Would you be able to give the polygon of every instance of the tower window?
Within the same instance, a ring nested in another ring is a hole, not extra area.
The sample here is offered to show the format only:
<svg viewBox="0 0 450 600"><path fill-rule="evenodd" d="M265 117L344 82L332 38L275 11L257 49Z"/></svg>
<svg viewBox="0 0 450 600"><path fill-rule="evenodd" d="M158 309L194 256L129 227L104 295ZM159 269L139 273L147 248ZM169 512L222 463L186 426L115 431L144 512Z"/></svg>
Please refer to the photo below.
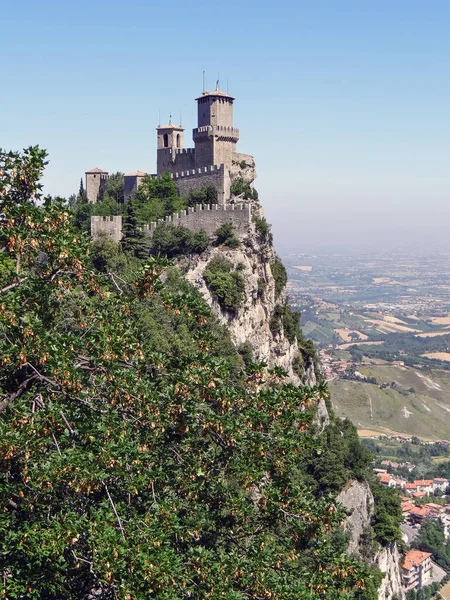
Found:
<svg viewBox="0 0 450 600"><path fill-rule="evenodd" d="M180 148L180 134L177 134L176 143L177 148Z"/></svg>
<svg viewBox="0 0 450 600"><path fill-rule="evenodd" d="M169 144L168 143L168 134L164 134L164 147L166 147L167 148Z"/></svg>

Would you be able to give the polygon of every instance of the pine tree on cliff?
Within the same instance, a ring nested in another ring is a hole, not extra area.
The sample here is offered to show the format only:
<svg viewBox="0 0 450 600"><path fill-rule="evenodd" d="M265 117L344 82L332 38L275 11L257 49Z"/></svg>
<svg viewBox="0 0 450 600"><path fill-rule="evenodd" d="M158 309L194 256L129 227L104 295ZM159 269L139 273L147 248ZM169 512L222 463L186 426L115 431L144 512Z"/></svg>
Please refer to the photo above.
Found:
<svg viewBox="0 0 450 600"><path fill-rule="evenodd" d="M124 251L132 252L137 258L144 258L148 253L148 243L145 238L145 234L143 232L138 226L138 221L132 204L129 202L123 223L123 237L121 243Z"/></svg>

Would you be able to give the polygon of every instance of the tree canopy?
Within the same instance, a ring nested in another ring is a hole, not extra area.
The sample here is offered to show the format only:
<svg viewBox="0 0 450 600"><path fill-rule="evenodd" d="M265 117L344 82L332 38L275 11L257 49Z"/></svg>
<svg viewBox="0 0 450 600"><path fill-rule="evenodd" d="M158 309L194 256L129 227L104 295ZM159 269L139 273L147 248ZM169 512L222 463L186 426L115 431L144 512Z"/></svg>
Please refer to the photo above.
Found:
<svg viewBox="0 0 450 600"><path fill-rule="evenodd" d="M90 260L91 244L73 224L69 210L60 202L42 201L39 180L45 164L46 153L35 146L20 153L0 153L0 192L2 279L0 294L0 504L0 595L9 599L106 599L255 598L293 600L376 598L377 576L355 558L347 555L341 527L344 515L331 493L313 490L298 465L314 461L323 444L316 429L315 410L319 398L327 396L326 387L300 388L283 383L282 376L250 361L246 367L200 296L174 271L167 259L131 257L131 267L115 273L109 264Z"/></svg>

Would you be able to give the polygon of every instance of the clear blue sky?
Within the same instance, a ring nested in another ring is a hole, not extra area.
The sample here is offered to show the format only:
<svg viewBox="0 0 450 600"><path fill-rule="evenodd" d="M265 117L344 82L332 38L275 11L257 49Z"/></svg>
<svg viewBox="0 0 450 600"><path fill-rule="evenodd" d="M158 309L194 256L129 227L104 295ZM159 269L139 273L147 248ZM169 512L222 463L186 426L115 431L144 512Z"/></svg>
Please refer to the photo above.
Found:
<svg viewBox="0 0 450 600"><path fill-rule="evenodd" d="M195 98L201 90L202 70L206 71L208 89L213 87L219 73L222 85L235 95L235 125L241 129L240 151L255 154L258 171L257 187L280 250L305 249L326 244L360 244L423 243L429 239L450 245L450 2L446 0L313 0L305 1L229 0L225 2L161 1L34 2L18 0L1 4L2 75L0 89L0 147L15 149L38 143L49 151L50 161L44 181L47 193L67 195L77 190L84 170L97 166L112 171L155 170L155 126L172 112L176 120L181 109L188 146L195 123Z"/></svg>

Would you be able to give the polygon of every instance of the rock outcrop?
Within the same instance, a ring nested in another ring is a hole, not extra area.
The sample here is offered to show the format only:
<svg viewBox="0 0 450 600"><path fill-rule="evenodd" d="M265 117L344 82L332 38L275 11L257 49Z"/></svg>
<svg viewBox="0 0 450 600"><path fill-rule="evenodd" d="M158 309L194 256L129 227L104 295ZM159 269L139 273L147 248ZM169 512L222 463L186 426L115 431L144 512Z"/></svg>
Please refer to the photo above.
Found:
<svg viewBox="0 0 450 600"><path fill-rule="evenodd" d="M276 298L274 277L271 268L275 261L275 254L270 235L265 239L257 233L254 226L250 225L247 235L242 237L240 245L235 250L225 246L211 247L199 257L186 263L186 279L198 289L217 315L221 323L227 326L234 344L238 347L244 344L250 344L255 359L266 362L269 367L280 366L287 372L291 382L310 386L316 384L316 377L312 360L298 345L295 340L292 344L284 334L283 328L274 334L271 330L270 323L277 305L283 304L285 300L284 291ZM243 275L245 283L245 300L243 306L236 312L224 311L211 294L203 278L203 273L210 260L218 256L224 257ZM260 208L256 215L263 214Z"/></svg>
<svg viewBox="0 0 450 600"><path fill-rule="evenodd" d="M392 600L396 598L401 599L405 599L405 593L403 589L400 564L401 555L397 546L395 543L381 549L375 554L375 561L382 573L385 574L378 592L378 596L379 600Z"/></svg>
<svg viewBox="0 0 450 600"><path fill-rule="evenodd" d="M349 552L361 557L365 560L377 565L383 575L383 579L378 592L379 600L405 599L405 594L403 589L400 568L401 555L395 543L382 547L370 557L366 556L366 552L362 547L362 539L369 526L374 509L374 498L367 483L354 480L350 482L337 498L338 502L347 510L348 514L344 528L349 537Z"/></svg>

